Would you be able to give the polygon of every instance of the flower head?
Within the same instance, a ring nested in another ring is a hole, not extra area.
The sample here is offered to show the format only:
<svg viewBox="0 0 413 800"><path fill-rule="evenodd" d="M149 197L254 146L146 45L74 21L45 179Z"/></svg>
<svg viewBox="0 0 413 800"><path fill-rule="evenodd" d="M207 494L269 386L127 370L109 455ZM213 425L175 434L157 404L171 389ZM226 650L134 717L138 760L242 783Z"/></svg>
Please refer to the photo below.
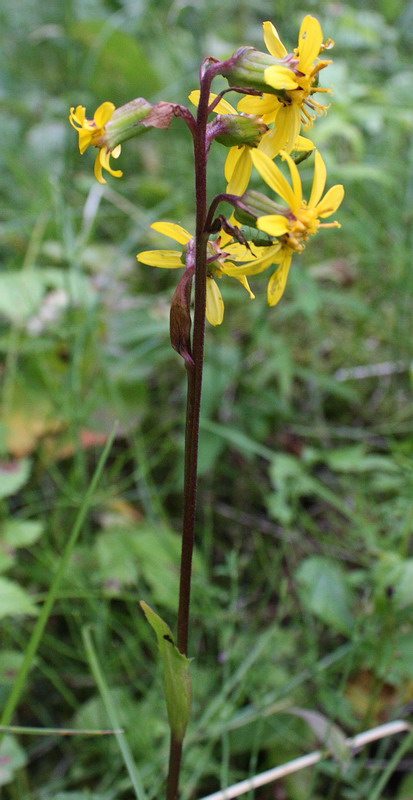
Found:
<svg viewBox="0 0 413 800"><path fill-rule="evenodd" d="M247 97L240 101L238 107L240 111L252 114L261 114L267 125L275 121L275 128L264 137L263 144L278 152L282 149L290 153L300 131L301 123L310 128L316 116L327 111L326 107L314 99L314 92L327 92L331 90L318 87L319 72L332 61L319 58L320 53L333 46L333 42L329 40L323 44L323 35L320 23L315 17L307 15L302 22L299 34L298 45L292 53L288 53L280 39L277 30L270 21L264 22L264 38L268 51L275 57L283 60L284 64L270 66L265 69L265 79L268 85L279 92L278 95L264 93L261 98Z"/></svg>
<svg viewBox="0 0 413 800"><path fill-rule="evenodd" d="M267 137L273 132L269 131L261 136L252 144L235 145L230 148L228 154L225 165L225 177L227 181L226 193L242 196L248 187L253 165L251 154L252 148L257 146L273 158L280 152L274 148L272 139ZM242 119L245 115L239 112L226 100L222 98L214 106L213 111L219 115L237 116ZM308 139L298 135L292 150L308 151L314 149L314 144ZM198 105L200 93L198 89L189 94L190 101L196 106ZM218 96L210 92L209 99L210 104L217 100ZM264 131L268 128L260 116L254 116L258 123L264 124Z"/></svg>
<svg viewBox="0 0 413 800"><path fill-rule="evenodd" d="M277 259L281 246L278 242L273 246L267 247L256 247L251 243L244 245L233 241L230 235L222 231L215 241L208 241L206 314L209 322L215 326L222 323L224 315L224 305L222 295L215 279L225 275L238 279L247 291L252 300L254 296L251 290L245 274L256 274L264 270ZM164 268L193 268L188 258L188 254L192 252L193 237L186 229L174 223L164 222L156 222L151 227L155 230L173 239L183 246L181 250L163 250L145 251L137 255L137 259L144 264ZM251 254L255 260L251 262Z"/></svg>
<svg viewBox="0 0 413 800"><path fill-rule="evenodd" d="M291 185L281 171L265 153L256 150L252 155L255 166L265 181L287 204L287 209L280 206L279 213L258 217L257 228L279 239L281 246L279 267L270 280L268 287L268 303L275 306L281 298L285 288L294 252L302 253L310 237L318 232L319 228L340 227L339 222L321 223L320 219L328 218L339 208L344 196L344 189L342 185L335 185L323 196L326 179L326 167L321 155L316 150L313 184L308 203L303 197L301 179L296 165L288 154L283 154L289 165Z"/></svg>
<svg viewBox="0 0 413 800"><path fill-rule="evenodd" d="M96 178L102 185L107 181L103 178L102 172L103 168L115 177L122 177L122 170L113 170L110 165L110 158L111 154L115 158L119 157L121 150L120 144L113 148L109 147L105 140L106 126L112 118L116 108L112 102L105 102L97 108L92 121L86 118L86 111L85 107L80 105L75 108L73 106L70 110L69 120L72 126L77 130L79 138L79 150L82 155L90 145L100 148L95 161L94 173Z"/></svg>

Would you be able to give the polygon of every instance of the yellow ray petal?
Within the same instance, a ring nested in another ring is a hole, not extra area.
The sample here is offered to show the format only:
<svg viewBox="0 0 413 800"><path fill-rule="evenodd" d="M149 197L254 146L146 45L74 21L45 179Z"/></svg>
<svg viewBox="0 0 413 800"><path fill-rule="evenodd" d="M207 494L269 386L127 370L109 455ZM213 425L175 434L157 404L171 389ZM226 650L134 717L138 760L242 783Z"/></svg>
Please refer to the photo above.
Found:
<svg viewBox="0 0 413 800"><path fill-rule="evenodd" d="M209 323L215 326L219 325L222 323L224 316L224 305L222 296L219 288L216 282L213 278L207 276L206 291L206 316Z"/></svg>
<svg viewBox="0 0 413 800"><path fill-rule="evenodd" d="M252 171L252 167L251 148L246 146L240 149L243 151L237 161L230 180L227 186L227 193L239 196L242 196L246 190L248 186Z"/></svg>
<svg viewBox="0 0 413 800"><path fill-rule="evenodd" d="M138 261L147 265L163 268L174 268L183 267L184 265L181 258L182 254L178 251L158 250L151 251L144 251L138 254L137 257Z"/></svg>
<svg viewBox="0 0 413 800"><path fill-rule="evenodd" d="M280 260L280 253L282 257L282 247L280 243L278 243L274 246L265 248L266 252L264 255L249 262L238 266L232 265L226 263L223 269L224 273L232 277L238 277L241 275L249 276L258 274L266 270L271 264L276 263Z"/></svg>
<svg viewBox="0 0 413 800"><path fill-rule="evenodd" d="M79 105L76 107L71 107L70 109L69 120L72 126L76 129L83 126L85 122L85 114L86 110L84 106Z"/></svg>
<svg viewBox="0 0 413 800"><path fill-rule="evenodd" d="M251 152L252 159L255 166L265 181L275 192L281 196L290 207L294 210L295 206L295 199L293 191L288 182L280 170L271 160L266 154L256 149Z"/></svg>
<svg viewBox="0 0 413 800"><path fill-rule="evenodd" d="M221 98L219 102L214 109L214 113L227 114L237 114L236 110L229 102L222 98ZM196 108L199 104L200 90L193 90L188 97L188 98ZM216 99L217 95L211 92L209 96L209 105Z"/></svg>
<svg viewBox="0 0 413 800"><path fill-rule="evenodd" d="M270 159L274 159L285 145L287 136L283 126L278 125L276 121L275 127L264 134L258 146L259 150L265 153Z"/></svg>
<svg viewBox="0 0 413 800"><path fill-rule="evenodd" d="M224 248L226 253L228 253L231 259L235 261L243 261L250 260L252 256L257 258L268 253L268 247L264 246L256 246L253 242L249 242L250 250L244 245L240 243L234 243L229 245Z"/></svg>
<svg viewBox="0 0 413 800"><path fill-rule="evenodd" d="M307 73L318 55L323 41L323 35L320 23L314 16L307 15L302 22L299 34L298 49L299 63L298 68L300 72Z"/></svg>
<svg viewBox="0 0 413 800"><path fill-rule="evenodd" d="M245 288L249 295L250 299L255 299L255 296L250 287L246 276L244 275L236 276L238 275L233 275L232 277L236 278L243 286Z"/></svg>
<svg viewBox="0 0 413 800"><path fill-rule="evenodd" d="M268 304L271 306L275 306L282 298L286 285L291 264L292 257L292 253L287 253L276 272L271 277L268 284L267 290Z"/></svg>
<svg viewBox="0 0 413 800"><path fill-rule="evenodd" d="M95 160L94 167L94 173L95 177L98 181L102 185L107 183L102 173L102 166L100 155L102 151L103 150L99 150L98 154Z"/></svg>
<svg viewBox="0 0 413 800"><path fill-rule="evenodd" d="M82 155L84 153L91 143L93 134L88 130L82 129L78 129L79 143L79 150Z"/></svg>
<svg viewBox="0 0 413 800"><path fill-rule="evenodd" d="M98 128L103 128L107 122L111 119L116 108L114 104L110 102L104 102L99 106L94 115L94 121Z"/></svg>
<svg viewBox="0 0 413 800"><path fill-rule="evenodd" d="M184 228L177 224L168 222L156 222L151 225L152 229L165 235L173 239L179 243L185 245L193 238L191 234Z"/></svg>
<svg viewBox="0 0 413 800"><path fill-rule="evenodd" d="M341 185L336 185L331 187L324 197L316 207L317 215L322 218L325 218L336 212L344 197L344 187Z"/></svg>
<svg viewBox="0 0 413 800"><path fill-rule="evenodd" d="M299 135L294 143L293 150L297 152L301 152L310 151L316 148L315 147L314 143L309 139L301 135Z"/></svg>
<svg viewBox="0 0 413 800"><path fill-rule="evenodd" d="M271 235L276 237L281 236L289 232L289 227L287 218L282 215L266 215L258 218L256 223L258 229Z"/></svg>
<svg viewBox="0 0 413 800"><path fill-rule="evenodd" d="M301 125L300 110L300 105L293 103L289 106L283 107L278 114L277 121L278 124L283 124L287 133L286 143L283 148L289 154L293 149L295 143L299 134Z"/></svg>
<svg viewBox="0 0 413 800"><path fill-rule="evenodd" d="M112 176L117 177L122 177L123 173L121 170L113 170L110 164L110 158L111 154L109 150L104 147L102 147L99 152L99 159L101 166L109 172ZM115 157L119 157L120 151L117 147L113 152L117 151Z"/></svg>
<svg viewBox="0 0 413 800"><path fill-rule="evenodd" d="M283 157L287 161L290 171L292 182L296 205L297 210L301 206L302 202L302 187L301 178L297 166L291 157L286 153L282 153Z"/></svg>
<svg viewBox="0 0 413 800"><path fill-rule="evenodd" d="M293 149L294 143L297 139L300 127L300 115L298 107L294 104L287 106L281 105L275 118L275 127L263 136L257 149L264 151L272 160L282 150L289 152Z"/></svg>
<svg viewBox="0 0 413 800"><path fill-rule="evenodd" d="M293 90L297 88L298 84L295 78L294 72L287 67L275 65L265 69L264 76L265 83L274 88L280 90Z"/></svg>
<svg viewBox="0 0 413 800"><path fill-rule="evenodd" d="M238 146L234 146L229 149L225 164L224 170L225 178L228 184L231 179L235 169L237 163L242 154L243 148Z"/></svg>
<svg viewBox="0 0 413 800"><path fill-rule="evenodd" d="M280 39L277 30L274 26L270 21L265 21L263 24L264 36L264 40L267 48L271 55L277 58L283 58L287 55L287 51Z"/></svg>
<svg viewBox="0 0 413 800"><path fill-rule="evenodd" d="M319 151L316 151L315 156L315 165L312 189L308 205L311 208L315 207L319 202L325 188L326 176L327 175L325 163Z"/></svg>
<svg viewBox="0 0 413 800"><path fill-rule="evenodd" d="M262 117L261 116L274 113L281 104L277 96L266 93L260 97L248 96L245 97L239 102L237 107L239 112Z"/></svg>

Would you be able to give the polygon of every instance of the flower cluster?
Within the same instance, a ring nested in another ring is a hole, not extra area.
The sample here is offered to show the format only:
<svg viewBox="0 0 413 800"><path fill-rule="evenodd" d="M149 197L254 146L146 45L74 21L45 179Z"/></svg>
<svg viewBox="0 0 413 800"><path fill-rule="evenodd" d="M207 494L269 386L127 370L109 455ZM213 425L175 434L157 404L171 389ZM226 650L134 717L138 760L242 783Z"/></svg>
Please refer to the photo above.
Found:
<svg viewBox="0 0 413 800"><path fill-rule="evenodd" d="M223 320L224 306L217 280L225 276L237 279L254 298L247 279L264 271L274 264L278 266L268 281L268 303L274 307L283 296L293 256L302 252L310 238L322 228L340 227L337 221L326 223L320 221L334 214L342 202L344 190L341 185L334 186L325 193L326 169L323 159L311 140L301 134L311 128L317 116L327 113L328 107L315 98L316 93L329 93L330 89L319 86L320 73L332 62L323 55L335 44L330 40L324 41L321 25L315 17L307 15L301 24L297 46L289 53L272 22L263 22L264 40L268 52L261 52L251 47L243 47L225 62L207 58L201 71L201 90L194 90L188 98L198 110L203 102L208 118L205 134L206 154L214 140L229 148L225 166L226 193L217 197L233 204L234 212L230 219L206 217L204 233L208 235L206 259L206 315L211 325L219 325ZM119 178L123 172L111 168L110 157L119 158L122 142L152 127L168 127L173 115L184 119L196 140L198 121L187 108L166 103L151 104L140 98L116 110L112 103L106 102L99 106L92 120L87 119L85 107L71 108L70 121L78 132L80 153L90 146L98 147L95 169L96 178L103 184L102 169ZM159 222L152 225L153 230L172 238L181 246L181 250L147 250L136 256L141 263L162 268L184 268L186 272L185 292L189 291L197 266L194 256L196 245L193 235L180 226L169 222ZM312 189L308 201L304 199L297 163L314 151L315 164ZM227 79L230 87L217 95L210 91L202 93L202 78L210 71ZM254 168L276 197L270 201L260 193L247 191ZM242 213L248 214L249 225L257 229L257 236L245 236L241 225ZM227 91L240 92L243 96L236 108L223 97ZM290 170L290 182L274 161L279 157ZM265 234L264 243L259 240L259 230Z"/></svg>

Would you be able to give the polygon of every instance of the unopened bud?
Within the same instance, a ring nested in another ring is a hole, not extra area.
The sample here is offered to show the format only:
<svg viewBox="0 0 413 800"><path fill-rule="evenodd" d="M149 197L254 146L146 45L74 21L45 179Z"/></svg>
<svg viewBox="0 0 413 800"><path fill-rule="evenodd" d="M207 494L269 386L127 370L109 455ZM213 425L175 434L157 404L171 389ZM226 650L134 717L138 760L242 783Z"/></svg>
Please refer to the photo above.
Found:
<svg viewBox="0 0 413 800"><path fill-rule="evenodd" d="M153 105L143 98L137 98L127 104L116 109L110 121L106 124L101 144L112 150L118 145L127 140L142 134L151 129L158 128L164 129L168 128L174 116L175 104L162 102Z"/></svg>
<svg viewBox="0 0 413 800"><path fill-rule="evenodd" d="M218 115L211 125L210 131L216 141L228 147L239 146L244 145L252 147L257 147L262 137L268 130L268 126L257 117L243 114L235 115L224 115Z"/></svg>

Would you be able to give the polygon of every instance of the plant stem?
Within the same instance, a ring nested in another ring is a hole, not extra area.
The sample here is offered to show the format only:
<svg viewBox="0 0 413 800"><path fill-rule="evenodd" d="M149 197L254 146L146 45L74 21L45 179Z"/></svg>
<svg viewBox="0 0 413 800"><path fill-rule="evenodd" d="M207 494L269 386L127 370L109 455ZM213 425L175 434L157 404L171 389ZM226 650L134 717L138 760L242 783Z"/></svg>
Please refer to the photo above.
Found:
<svg viewBox="0 0 413 800"><path fill-rule="evenodd" d="M195 534L199 429L203 371L206 304L207 243L209 235L205 228L207 212L207 160L208 156L207 129L210 86L215 73L214 68L208 68L201 77L200 94L194 139L196 214L195 257L196 265L193 334L192 349L193 365L187 364L187 399L185 441L185 461L182 538L177 636L177 646L181 653L187 655L188 647L192 562ZM182 743L171 737L166 799L178 800L179 780L182 752Z"/></svg>

